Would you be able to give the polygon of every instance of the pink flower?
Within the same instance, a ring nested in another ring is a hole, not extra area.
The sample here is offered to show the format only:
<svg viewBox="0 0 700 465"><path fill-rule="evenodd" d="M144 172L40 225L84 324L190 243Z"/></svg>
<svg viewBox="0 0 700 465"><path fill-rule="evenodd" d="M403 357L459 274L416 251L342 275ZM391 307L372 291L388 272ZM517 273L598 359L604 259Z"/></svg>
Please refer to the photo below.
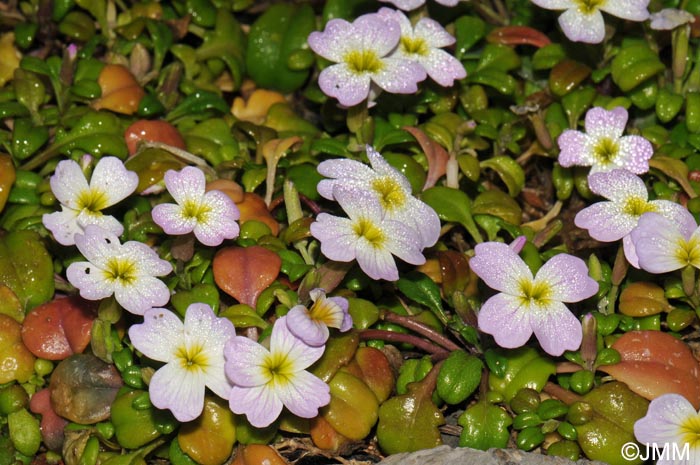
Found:
<svg viewBox="0 0 700 465"><path fill-rule="evenodd" d="M599 288L597 282L588 276L588 270L582 259L566 254L557 254L543 265L534 277L528 266L509 245L496 242L485 242L475 246L475 255L470 261L470 267L488 286L500 292L487 300L478 312L478 326L481 331L493 335L498 345L509 349L523 346L534 333L542 348L551 355L559 356L566 350L577 350L582 340L582 329L580 321L562 302L578 302L595 294Z"/></svg>
<svg viewBox="0 0 700 465"><path fill-rule="evenodd" d="M640 217L637 227L630 233L639 261L639 266L646 271L657 274L669 272L690 266L700 269L700 229L690 212L684 209L684 213L678 218L671 220L657 213L645 213Z"/></svg>
<svg viewBox="0 0 700 465"><path fill-rule="evenodd" d="M590 174L600 171L609 171L616 168L625 169L635 174L643 174L649 170L649 160L653 154L653 148L650 142L642 136L632 135L623 136L628 118L628 112L622 107L618 107L610 111L600 107L594 107L587 112L585 118L585 133L580 131L567 129L558 137L558 143L561 151L559 155L559 162L563 167L578 166L591 166Z"/></svg>
<svg viewBox="0 0 700 465"><path fill-rule="evenodd" d="M627 170L617 169L609 172L594 173L587 178L591 191L608 199L608 201L597 202L582 210L577 214L574 221L577 227L588 229L589 233L594 239L605 242L612 242L622 239L626 258L630 264L638 268L638 259L630 233L636 226L641 215L647 212L656 212L675 222L680 222L687 212L683 206L674 202L666 200L648 200L648 191L642 179Z"/></svg>
<svg viewBox="0 0 700 465"><path fill-rule="evenodd" d="M342 332L348 331L352 326L352 318L348 312L348 300L343 297L326 297L324 289L316 288L309 293L313 303L309 309L302 305L297 305L291 308L286 317L288 328L294 335L305 343L312 346L319 346L325 344L329 337L329 327L337 328Z"/></svg>
<svg viewBox="0 0 700 465"><path fill-rule="evenodd" d="M441 86L448 87L454 85L454 80L465 78L467 74L461 62L441 48L455 44L455 39L435 20L428 18L421 18L414 26L403 12L387 8L383 8L377 13L382 17L399 23L401 32L400 43L391 56L413 60L420 64L431 78Z"/></svg>
<svg viewBox="0 0 700 465"><path fill-rule="evenodd" d="M240 229L236 221L240 216L238 209L233 201L223 192L216 190L205 192L206 182L204 174L199 168L187 166L179 172L172 170L166 172L164 178L167 189L177 203L175 204L168 203L156 205L153 209L152 214L153 219L167 234L176 235L188 234L193 231L195 236L202 244L210 246L218 246L226 239L231 239L237 237Z"/></svg>
<svg viewBox="0 0 700 465"><path fill-rule="evenodd" d="M257 342L242 336L232 337L225 345L225 372L233 386L229 396L229 404L232 411L237 414L244 414L253 426L263 428L273 423L285 407L293 414L303 418L314 418L318 413L318 409L331 401L329 385L305 370L320 358L325 350L325 346L313 347L305 344L289 332L285 316L275 321L270 339L269 350Z"/></svg>
<svg viewBox="0 0 700 465"><path fill-rule="evenodd" d="M338 99L340 104L346 106L356 105L368 98L373 84L390 93L411 94L418 91L417 83L426 78L426 72L417 62L403 58L389 56L398 44L401 32L399 24L395 21L386 21L376 14L367 14L357 18L352 24L342 19L333 19L328 22L323 32L312 32L308 38L308 44L315 53L335 63L322 71L319 76L319 86L325 94Z"/></svg>

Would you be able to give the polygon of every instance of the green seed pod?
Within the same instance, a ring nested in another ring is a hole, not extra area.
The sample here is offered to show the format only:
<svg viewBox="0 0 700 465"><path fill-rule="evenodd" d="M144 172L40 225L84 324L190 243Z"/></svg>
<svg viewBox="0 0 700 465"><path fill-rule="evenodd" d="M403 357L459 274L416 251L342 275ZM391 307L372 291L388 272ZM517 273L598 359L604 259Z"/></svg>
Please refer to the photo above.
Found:
<svg viewBox="0 0 700 465"><path fill-rule="evenodd" d="M518 448L522 450L529 451L540 445L544 440L545 436L540 427L532 426L519 431L515 441Z"/></svg>

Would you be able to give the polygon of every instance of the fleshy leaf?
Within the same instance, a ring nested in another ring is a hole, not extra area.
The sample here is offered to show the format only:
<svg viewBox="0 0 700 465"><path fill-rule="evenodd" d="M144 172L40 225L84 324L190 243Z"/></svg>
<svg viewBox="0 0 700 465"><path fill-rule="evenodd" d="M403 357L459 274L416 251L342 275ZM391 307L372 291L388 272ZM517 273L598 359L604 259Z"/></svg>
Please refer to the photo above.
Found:
<svg viewBox="0 0 700 465"><path fill-rule="evenodd" d="M261 292L274 282L280 271L282 262L278 254L259 246L252 246L245 248L232 246L220 249L215 256L213 262L213 268L214 278L217 284L222 290L242 303L254 307L257 299Z"/></svg>
<svg viewBox="0 0 700 465"><path fill-rule="evenodd" d="M432 448L443 444L438 426L445 423L443 416L432 400L432 394L435 386L438 369L433 369L422 381L408 385L408 390L406 394L393 397L382 404L379 410L379 420L377 428L377 436L381 449L388 454L413 451Z"/></svg>
<svg viewBox="0 0 700 465"><path fill-rule="evenodd" d="M10 288L16 295L26 310L48 301L54 295L54 283L52 259L43 245L38 234L32 231L23 230L0 235L0 283Z"/></svg>
<svg viewBox="0 0 700 465"><path fill-rule="evenodd" d="M471 209L471 201L467 194L460 190L442 186L436 186L424 191L421 196L422 200L436 211L441 220L451 222L457 222L464 226L467 230L477 242L482 242L483 240L473 219Z"/></svg>
<svg viewBox="0 0 700 465"><path fill-rule="evenodd" d="M458 446L484 450L491 448L505 448L507 444L510 434L508 428L512 423L512 418L506 411L501 408L486 401L481 401L468 408L459 418L458 422L463 428Z"/></svg>

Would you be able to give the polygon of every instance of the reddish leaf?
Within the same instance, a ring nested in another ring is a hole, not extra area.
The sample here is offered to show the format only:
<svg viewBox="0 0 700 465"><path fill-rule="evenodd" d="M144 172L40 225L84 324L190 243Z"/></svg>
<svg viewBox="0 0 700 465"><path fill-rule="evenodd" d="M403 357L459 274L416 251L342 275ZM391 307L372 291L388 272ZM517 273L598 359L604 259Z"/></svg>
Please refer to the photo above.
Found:
<svg viewBox="0 0 700 465"><path fill-rule="evenodd" d="M632 331L623 335L611 346L621 354L621 362L615 365L601 366L600 370L627 384L632 391L645 398L651 400L663 394L670 393L677 393L686 397L696 409L700 407L700 368L689 347L682 341L668 334L657 331Z"/></svg>
<svg viewBox="0 0 700 465"><path fill-rule="evenodd" d="M43 440L47 447L51 450L61 450L64 440L64 428L69 422L56 414L51 405L50 398L50 390L46 388L39 391L33 395L30 401L29 407L32 412L41 415L41 432Z"/></svg>
<svg viewBox="0 0 700 465"><path fill-rule="evenodd" d="M487 42L505 45L531 45L540 48L550 44L550 39L543 33L533 28L526 26L507 26L494 29L487 35Z"/></svg>
<svg viewBox="0 0 700 465"><path fill-rule="evenodd" d="M185 150L187 145L176 127L166 121L160 120L137 120L128 127L124 133L129 155L134 155L137 151L139 142L143 141L156 142L160 142Z"/></svg>
<svg viewBox="0 0 700 465"><path fill-rule="evenodd" d="M252 246L244 248L232 246L219 250L213 259L213 272L216 283L222 290L242 303L254 307L257 299L261 292L267 288L278 276L281 266L281 259L277 254L260 246Z"/></svg>
<svg viewBox="0 0 700 465"><path fill-rule="evenodd" d="M439 144L426 135L423 131L415 127L408 126L404 126L403 129L410 133L417 140L425 154L427 159L429 168L423 190L427 189L434 186L439 178L446 174L446 166L449 159L449 153Z"/></svg>
<svg viewBox="0 0 700 465"><path fill-rule="evenodd" d="M22 332L22 338L25 345L35 356L50 360L62 360L73 354L83 352L90 342L92 323L96 316L96 303L75 296L66 298L58 298L34 308L27 315L23 323Z"/></svg>

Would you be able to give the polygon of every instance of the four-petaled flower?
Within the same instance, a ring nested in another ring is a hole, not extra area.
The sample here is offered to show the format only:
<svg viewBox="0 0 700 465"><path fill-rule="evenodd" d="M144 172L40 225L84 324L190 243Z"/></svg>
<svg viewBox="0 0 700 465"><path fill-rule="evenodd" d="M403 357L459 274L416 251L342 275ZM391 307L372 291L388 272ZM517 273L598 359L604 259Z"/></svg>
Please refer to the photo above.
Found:
<svg viewBox="0 0 700 465"><path fill-rule="evenodd" d="M334 186L341 185L371 193L379 202L385 219L398 221L414 229L420 238L420 249L434 245L439 238L441 225L439 218L433 209L412 195L410 183L406 177L388 163L378 152L368 145L365 149L372 168L358 161L347 159L335 159L323 161L318 165L317 169L320 174L330 179L321 180L317 185L317 189L320 195L330 200L334 199Z"/></svg>
<svg viewBox="0 0 700 465"><path fill-rule="evenodd" d="M628 117L628 111L622 107L617 107L610 111L600 107L594 107L587 112L585 118L586 133L570 129L565 130L558 138L558 144L561 150L558 160L563 167L577 166L591 166L590 174L600 171L609 171L616 168L626 169L636 174L641 174L649 171L649 160L653 154L653 148L650 142L642 136L634 135L623 136Z"/></svg>
<svg viewBox="0 0 700 465"><path fill-rule="evenodd" d="M233 324L227 319L217 317L209 305L201 303L193 303L187 309L183 323L177 315L167 309L153 308L144 313L144 323L132 326L129 330L129 336L134 347L146 356L166 364L156 371L149 384L149 393L151 401L157 408L171 410L176 419L186 423L199 417L203 410L206 386L223 399L228 399L232 386L226 376L224 369L224 345L230 339L236 336Z"/></svg>
<svg viewBox="0 0 700 465"><path fill-rule="evenodd" d="M325 213L320 213L310 227L311 234L321 242L321 252L329 259L342 262L348 262L356 259L361 269L371 278L376 280L381 279L395 281L399 278L397 266L392 255L395 255L406 262L417 265L425 263L425 258L422 254L421 240L415 230L401 222L385 218L380 203L375 196L366 191L337 184L333 189L333 196L349 218L338 217Z"/></svg>
<svg viewBox="0 0 700 465"><path fill-rule="evenodd" d="M79 164L72 160L63 160L57 164L54 175L50 179L50 185L53 193L61 205L61 211L43 215L42 222L52 232L57 242L66 246L75 245L75 235L82 233L87 225L95 224L117 235L121 235L124 229L122 224L115 218L109 215L104 215L102 211L128 197L136 188L139 182L137 173L127 170L120 159L109 156L100 159L94 168L89 185Z"/></svg>
<svg viewBox="0 0 700 465"><path fill-rule="evenodd" d="M415 9L421 6L425 3L425 0L381 0L379 1L390 3L396 7L402 10L406 11L410 11ZM452 7L457 5L460 0L434 0L439 4Z"/></svg>
<svg viewBox="0 0 700 465"><path fill-rule="evenodd" d="M359 17L350 23L342 19L333 19L328 22L323 32L315 31L308 36L308 44L315 53L335 63L321 71L318 80L319 86L325 94L336 98L343 106L352 106L358 104L369 97L372 83L389 93L410 94L417 92L417 83L425 79L427 75L423 67L414 61L403 58L389 56L399 43L401 31L398 22L385 20L376 14L367 14Z"/></svg>
<svg viewBox="0 0 700 465"><path fill-rule="evenodd" d="M399 23L401 32L399 44L391 56L409 59L418 62L432 79L442 86L448 87L453 85L455 79L462 79L466 77L466 72L461 62L441 48L451 45L455 42L455 38L451 35L435 20L428 18L421 18L414 26L403 12L386 8L381 8L378 13L380 16Z"/></svg>
<svg viewBox="0 0 700 465"><path fill-rule="evenodd" d="M245 414L248 420L253 426L263 428L275 422L284 406L293 414L303 418L314 418L318 413L318 409L331 401L329 385L305 370L320 358L325 350L324 346L314 347L306 345L289 331L285 316L275 321L270 339L269 350L251 339L241 336L229 339L225 346L225 373L234 385L228 398L231 410L237 414Z"/></svg>
<svg viewBox="0 0 700 465"><path fill-rule="evenodd" d="M530 269L512 248L506 244L495 242L485 242L475 246L475 255L469 262L472 269L488 286L500 292L487 300L480 309L478 316L478 326L481 331L493 335L498 345L509 349L523 346L534 332L542 348L551 355L559 356L566 350L577 350L583 340L581 323L562 302L578 302L595 294L599 288L597 282L588 276L588 270L582 259L566 254L557 254L542 266L534 277Z"/></svg>
<svg viewBox="0 0 700 465"><path fill-rule="evenodd" d="M656 445L661 448L668 447L674 447L674 452L657 450L654 456L659 458L656 465L687 464L700 464L700 458L700 414L684 396L673 393L667 393L652 400L649 405L645 416L634 423L634 433L636 438L641 444Z"/></svg>
<svg viewBox="0 0 700 465"><path fill-rule="evenodd" d="M690 266L700 269L700 229L690 212L684 210L682 215L672 221L660 214L651 212L643 214L640 218L637 227L631 231L630 235L638 257L640 267L646 271L657 274L669 272Z"/></svg>
<svg viewBox="0 0 700 465"><path fill-rule="evenodd" d="M309 309L302 305L297 305L291 308L287 314L286 319L289 330L297 337L310 346L319 346L325 344L329 337L329 327L337 328L343 333L352 327L352 318L348 312L348 300L343 297L326 297L324 289L316 288L309 293L313 303Z"/></svg>
<svg viewBox="0 0 700 465"><path fill-rule="evenodd" d="M590 43L601 43L605 37L605 23L601 11L605 12L614 16L631 21L645 21L650 16L647 8L650 0L531 0L535 4L545 9L558 10L567 10L559 16L558 22L565 35L572 41Z"/></svg>
<svg viewBox="0 0 700 465"><path fill-rule="evenodd" d="M123 308L132 313L142 315L151 308L165 305L170 300L170 292L167 286L154 276L164 276L172 271L172 265L167 261L160 259L156 252L143 242L131 241L121 244L117 236L99 226L87 225L84 234L76 234L75 241L77 248L88 261L71 263L66 270L67 280L79 290L82 297L89 300L100 300L114 295L115 299Z"/></svg>
<svg viewBox="0 0 700 465"><path fill-rule="evenodd" d="M593 174L588 177L588 183L591 191L608 199L609 201L597 202L582 210L577 214L574 221L579 228L588 229L590 236L598 241L611 242L622 239L625 255L630 264L638 268L638 259L630 233L636 226L641 215L647 212L656 212L675 222L680 222L688 211L682 205L668 200L648 200L648 191L642 179L627 170L617 169L609 172L601 172Z"/></svg>
<svg viewBox="0 0 700 465"><path fill-rule="evenodd" d="M172 170L167 171L164 176L165 185L177 204L166 203L156 205L152 211L153 220L169 235L180 235L194 232L195 237L203 244L209 246L218 246L226 239L231 239L237 237L240 229L236 221L240 216L239 211L234 202L223 192L216 190L206 191L206 182L204 174L199 168L187 166L179 172Z"/></svg>

